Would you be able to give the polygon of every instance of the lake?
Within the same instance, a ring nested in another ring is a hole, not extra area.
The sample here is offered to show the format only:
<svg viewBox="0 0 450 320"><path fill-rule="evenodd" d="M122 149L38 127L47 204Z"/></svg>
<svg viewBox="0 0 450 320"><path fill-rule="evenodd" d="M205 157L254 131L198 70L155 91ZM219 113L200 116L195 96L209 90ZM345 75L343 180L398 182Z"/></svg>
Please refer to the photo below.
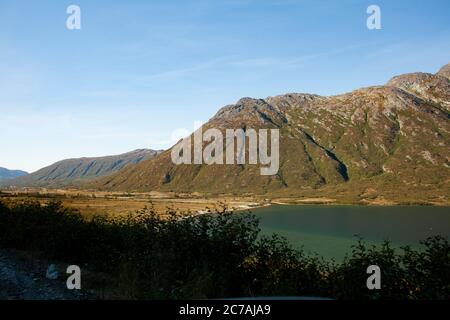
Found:
<svg viewBox="0 0 450 320"><path fill-rule="evenodd" d="M260 226L264 234L277 233L284 236L295 246L303 246L305 250L317 253L326 258L334 258L338 261L342 260L346 253L350 252L351 246L357 242L355 235L360 235L369 244L379 244L386 239L391 240L394 246L398 247L408 244L414 247L420 247L419 241L433 235L442 235L450 237L450 207L414 206L394 206L390 207L356 206L296 205L277 205L256 209L251 212L255 214L262 220Z"/></svg>

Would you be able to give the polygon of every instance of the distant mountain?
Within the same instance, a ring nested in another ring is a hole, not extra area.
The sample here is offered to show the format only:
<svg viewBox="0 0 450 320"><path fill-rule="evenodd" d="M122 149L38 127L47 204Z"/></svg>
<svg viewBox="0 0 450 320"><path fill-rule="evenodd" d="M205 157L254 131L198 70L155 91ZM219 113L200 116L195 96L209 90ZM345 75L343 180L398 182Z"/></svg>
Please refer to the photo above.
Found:
<svg viewBox="0 0 450 320"><path fill-rule="evenodd" d="M239 194L247 193L286 196L319 196L340 197L351 201L369 199L403 199L439 201L450 199L450 82L449 77L450 65L446 65L437 74L415 73L395 77L385 85L365 88L341 95L326 97L317 95L293 93L262 99L243 98L235 104L224 107L204 126L204 130L211 128L225 129L250 128L280 128L280 170L276 176L261 176L258 165L173 165L169 150L152 159L127 167L112 175L92 182L88 186L106 190L151 191L156 190L192 191Z"/></svg>
<svg viewBox="0 0 450 320"><path fill-rule="evenodd" d="M49 166L27 175L16 179L3 182L3 185L15 186L38 187L57 187L70 185L78 182L109 175L122 169L128 165L135 164L151 159L161 152L148 149L139 149L134 151L118 155L101 157L69 159L60 161Z"/></svg>
<svg viewBox="0 0 450 320"><path fill-rule="evenodd" d="M28 173L24 171L18 170L11 170L1 167L0 168L0 181L12 179L22 176L27 175Z"/></svg>

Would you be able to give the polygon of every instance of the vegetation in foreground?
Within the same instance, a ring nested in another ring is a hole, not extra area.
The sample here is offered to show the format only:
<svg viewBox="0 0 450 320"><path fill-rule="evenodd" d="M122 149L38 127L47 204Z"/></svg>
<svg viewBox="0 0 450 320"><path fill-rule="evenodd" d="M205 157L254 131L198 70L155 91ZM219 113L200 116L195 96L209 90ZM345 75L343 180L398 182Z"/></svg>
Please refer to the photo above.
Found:
<svg viewBox="0 0 450 320"><path fill-rule="evenodd" d="M57 201L44 206L38 202L14 203L0 203L0 246L33 252L49 259L80 265L83 271L83 285L85 289L93 289L101 298L154 299L210 298L264 296L311 296L344 299L450 299L450 245L447 239L440 237L429 238L423 242L424 251L415 251L408 247L403 248L401 253L394 250L388 242L379 247L367 247L361 239L353 248L350 255L340 265L292 248L286 240L276 235L270 237L260 236L259 221L255 216L248 214L233 214L229 212L183 217L168 209L168 218L161 219L151 207L139 211L136 215L117 218L95 217L87 221L75 210L65 208ZM378 265L382 271L382 290L369 291L366 286L367 275L366 270L369 265Z"/></svg>

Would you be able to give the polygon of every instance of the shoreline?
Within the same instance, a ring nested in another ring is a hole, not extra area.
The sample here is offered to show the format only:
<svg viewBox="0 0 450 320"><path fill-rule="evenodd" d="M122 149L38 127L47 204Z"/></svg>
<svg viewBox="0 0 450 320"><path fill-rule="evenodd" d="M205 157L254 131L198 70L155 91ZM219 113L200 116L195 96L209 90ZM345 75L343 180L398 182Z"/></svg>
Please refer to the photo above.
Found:
<svg viewBox="0 0 450 320"><path fill-rule="evenodd" d="M33 188L32 188L25 188L12 190L0 190L0 197L12 201L20 201L35 200L40 202L61 201L65 206L77 210L84 215L90 216L99 215L118 216L126 214L132 214L145 208L152 208L157 214L163 214L169 210L173 210L185 214L201 215L216 211L219 212L224 210L239 213L280 205L285 206L310 206L337 207L344 206L389 207L450 207L450 203L445 201L401 201L389 200L379 197L370 200L364 199L357 201L344 201L336 198L326 197L276 197L272 198L262 195L252 195L248 194L241 196L227 194L219 195L210 195L201 193L149 192L145 193L117 192L107 192L88 190Z"/></svg>
<svg viewBox="0 0 450 320"><path fill-rule="evenodd" d="M392 200L386 201L371 201L349 202L339 201L336 199L330 199L326 198L322 201L318 198L295 199L293 198L282 198L271 201L271 204L282 205L310 205L333 206L362 206L385 207L417 206L424 207L450 207L450 202L442 202L420 201L415 202L411 201L396 201Z"/></svg>

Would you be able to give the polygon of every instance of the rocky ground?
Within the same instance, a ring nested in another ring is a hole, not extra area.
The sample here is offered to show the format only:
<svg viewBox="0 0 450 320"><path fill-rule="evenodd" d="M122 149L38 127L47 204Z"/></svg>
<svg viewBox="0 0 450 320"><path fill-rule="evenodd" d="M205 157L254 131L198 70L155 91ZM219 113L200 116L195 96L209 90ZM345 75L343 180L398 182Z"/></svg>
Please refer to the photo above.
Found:
<svg viewBox="0 0 450 320"><path fill-rule="evenodd" d="M51 280L47 279L46 274L48 263L37 259L31 259L26 254L15 251L0 249L0 300L74 300L89 299L89 295L83 292L75 290L68 290L65 283L65 274L58 280Z"/></svg>

